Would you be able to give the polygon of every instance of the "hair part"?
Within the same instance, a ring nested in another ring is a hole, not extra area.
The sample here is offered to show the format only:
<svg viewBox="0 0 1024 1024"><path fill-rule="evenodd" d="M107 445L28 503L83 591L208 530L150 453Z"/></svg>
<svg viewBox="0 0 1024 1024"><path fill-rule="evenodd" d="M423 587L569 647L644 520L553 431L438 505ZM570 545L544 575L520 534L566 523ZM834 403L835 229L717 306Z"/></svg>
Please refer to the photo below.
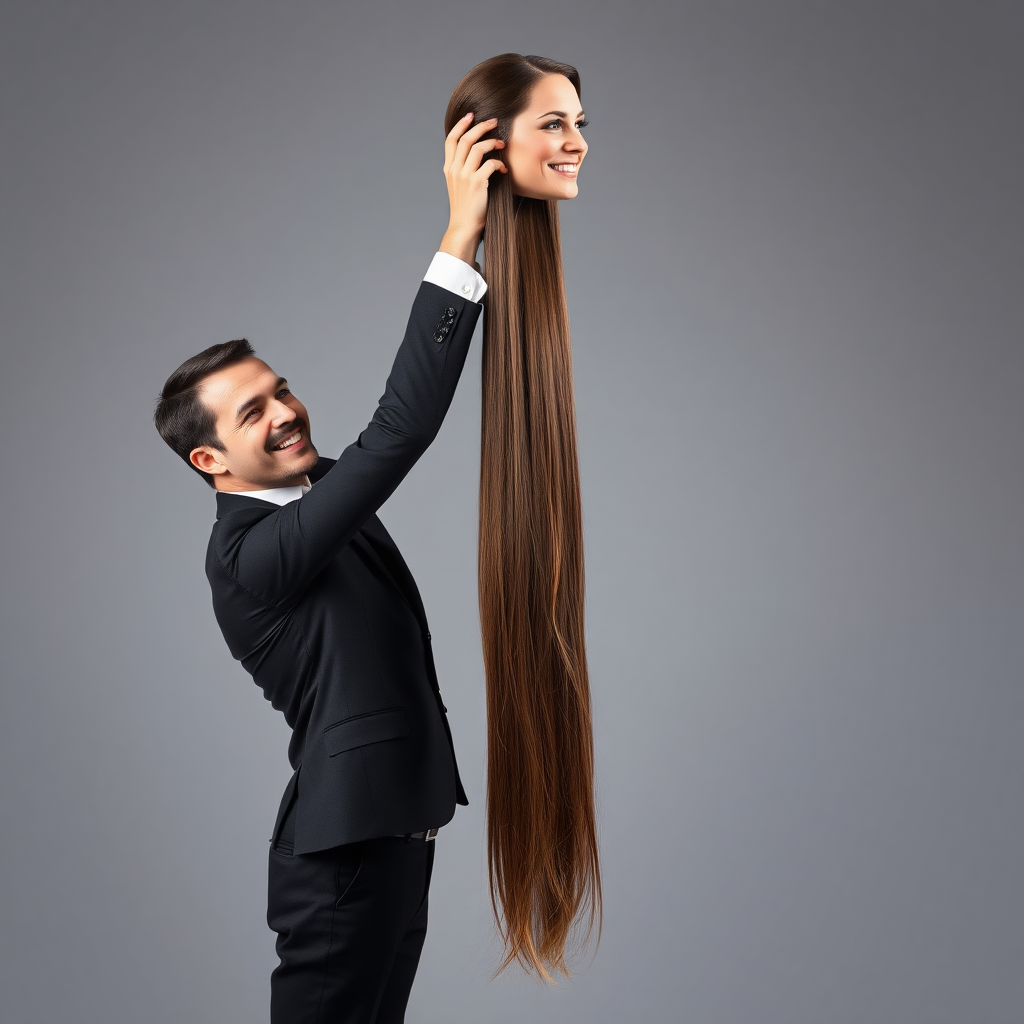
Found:
<svg viewBox="0 0 1024 1024"><path fill-rule="evenodd" d="M211 486L215 487L214 476L199 469L191 463L190 454L197 447L208 446L220 451L224 450L216 431L216 416L201 399L202 384L211 374L256 354L248 341L243 338L211 346L182 363L168 378L158 399L154 415L156 428L167 445Z"/></svg>
<svg viewBox="0 0 1024 1024"><path fill-rule="evenodd" d="M484 267L487 279L482 366L482 427L478 565L479 598L488 718L487 839L491 900L506 953L498 973L515 962L551 981L550 970L569 975L565 951L581 922L585 943L602 912L594 791L594 762L590 696L584 632L584 570L582 521L569 326L562 272L557 201L514 196L509 175L493 174L490 179L484 243ZM579 75L573 66L531 55L502 54L474 67L457 86L446 112L446 132L469 110L476 120L497 117L500 122L491 137L509 138L513 118L527 106L534 83L548 74L562 74L580 91Z"/></svg>

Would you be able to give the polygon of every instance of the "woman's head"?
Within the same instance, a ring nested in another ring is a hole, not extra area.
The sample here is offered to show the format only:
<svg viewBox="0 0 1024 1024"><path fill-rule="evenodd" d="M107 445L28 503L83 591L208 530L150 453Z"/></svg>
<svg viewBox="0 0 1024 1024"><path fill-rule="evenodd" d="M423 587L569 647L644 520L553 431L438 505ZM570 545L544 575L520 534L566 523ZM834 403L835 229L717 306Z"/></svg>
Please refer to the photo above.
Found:
<svg viewBox="0 0 1024 1024"><path fill-rule="evenodd" d="M514 194L542 200L569 199L578 193L576 174L588 148L580 130L585 124L579 98L580 84L578 72L570 65L536 56L507 53L486 60L469 71L453 92L446 114L445 129L447 135L459 118L472 110L475 122L493 117L498 118L498 126L490 136L506 141L506 149L496 152L509 167L508 186Z"/></svg>

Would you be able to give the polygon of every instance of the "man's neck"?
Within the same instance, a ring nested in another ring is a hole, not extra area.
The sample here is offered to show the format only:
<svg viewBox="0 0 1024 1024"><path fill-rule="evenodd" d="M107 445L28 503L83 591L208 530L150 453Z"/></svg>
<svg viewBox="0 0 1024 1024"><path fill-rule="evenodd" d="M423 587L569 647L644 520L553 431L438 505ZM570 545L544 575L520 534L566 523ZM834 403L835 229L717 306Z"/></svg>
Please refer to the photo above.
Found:
<svg viewBox="0 0 1024 1024"><path fill-rule="evenodd" d="M284 482L266 483L250 483L234 478L224 481L219 477L215 477L215 489L220 492L231 493L251 493L263 490L280 490L300 486L308 489L311 485L308 476L304 475Z"/></svg>

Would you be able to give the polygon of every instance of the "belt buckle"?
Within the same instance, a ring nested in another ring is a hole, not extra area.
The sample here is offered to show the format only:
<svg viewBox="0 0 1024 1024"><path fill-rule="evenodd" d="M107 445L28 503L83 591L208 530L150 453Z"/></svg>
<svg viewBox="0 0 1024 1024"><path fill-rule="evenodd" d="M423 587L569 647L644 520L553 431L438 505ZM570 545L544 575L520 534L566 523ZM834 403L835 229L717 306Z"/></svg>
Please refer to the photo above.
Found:
<svg viewBox="0 0 1024 1024"><path fill-rule="evenodd" d="M427 830L423 840L427 842L433 841L438 833L438 828L431 828Z"/></svg>

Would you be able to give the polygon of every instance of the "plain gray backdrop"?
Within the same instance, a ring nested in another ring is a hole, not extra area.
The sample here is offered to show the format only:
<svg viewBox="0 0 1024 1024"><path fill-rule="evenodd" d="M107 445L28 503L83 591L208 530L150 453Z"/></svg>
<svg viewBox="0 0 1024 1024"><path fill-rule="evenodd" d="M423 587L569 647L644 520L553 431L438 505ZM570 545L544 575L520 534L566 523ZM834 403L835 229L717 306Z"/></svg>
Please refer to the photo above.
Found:
<svg viewBox="0 0 1024 1024"><path fill-rule="evenodd" d="M150 416L165 376L206 345L245 335L306 403L319 449L333 456L356 437L375 409L417 286L446 225L441 122L451 89L472 64L504 50L544 54L580 67L590 146L577 199L562 206L585 506L589 653L595 706L605 903L603 942L572 981L551 989L513 973L498 978L484 861L484 695L474 588L479 437L479 338L440 437L381 513L420 583L470 803L438 837L431 926L408 1014L416 1024L680 1022L706 1024L1018 1024L1024 1017L1024 549L1024 310L1022 306L1022 5L1008 2L570 2L2 2L2 620L0 1018L6 1024L245 1024L266 1019L275 949L264 919L267 840L288 769L286 726L226 650L213 617L202 562L214 510L213 493L160 443Z"/></svg>

